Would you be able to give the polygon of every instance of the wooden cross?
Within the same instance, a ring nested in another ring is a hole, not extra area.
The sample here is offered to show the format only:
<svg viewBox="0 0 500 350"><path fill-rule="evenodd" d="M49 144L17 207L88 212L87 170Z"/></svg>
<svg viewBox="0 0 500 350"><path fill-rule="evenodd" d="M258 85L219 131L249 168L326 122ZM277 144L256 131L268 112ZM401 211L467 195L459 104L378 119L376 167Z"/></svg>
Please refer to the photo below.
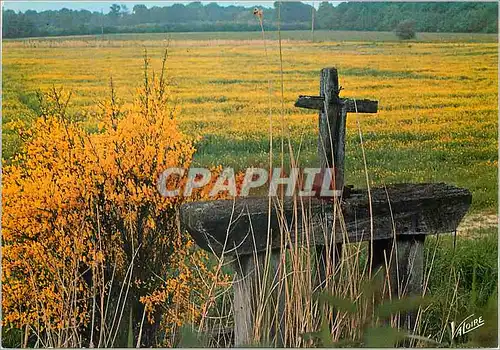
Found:
<svg viewBox="0 0 500 350"><path fill-rule="evenodd" d="M361 100L348 99L338 97L341 90L338 81L338 73L336 68L322 68L320 78L320 96L300 96L295 103L295 107L319 110L319 123L318 154L320 161L320 168L324 168L334 169L335 178L334 185L334 189L342 191L344 200L349 194L344 188L345 137L347 113L353 112L362 113L376 113L378 109L378 101L374 101L365 99ZM316 248L318 260L318 273L316 283L320 286L324 285L327 277L326 262L331 260L335 265L340 261L342 244L336 244L335 248L329 249L324 245L318 245Z"/></svg>
<svg viewBox="0 0 500 350"><path fill-rule="evenodd" d="M319 128L318 151L321 168L335 168L335 189L343 189L344 183L345 136L347 113L355 112L360 113L376 113L378 109L378 101L374 101L365 99L359 100L344 98L339 98L340 89L338 81L338 73L336 68L324 68L321 70L320 85L320 96L300 96L295 103L296 107L319 110Z"/></svg>

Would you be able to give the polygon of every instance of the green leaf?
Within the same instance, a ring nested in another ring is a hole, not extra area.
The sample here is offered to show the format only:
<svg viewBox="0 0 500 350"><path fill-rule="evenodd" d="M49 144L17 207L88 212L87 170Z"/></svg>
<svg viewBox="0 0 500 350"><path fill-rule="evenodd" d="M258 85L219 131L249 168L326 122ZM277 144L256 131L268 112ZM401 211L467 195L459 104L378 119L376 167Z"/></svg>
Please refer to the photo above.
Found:
<svg viewBox="0 0 500 350"><path fill-rule="evenodd" d="M357 348L361 347L361 343L358 341L357 341L350 339L342 339L334 343L334 347L337 348Z"/></svg>
<svg viewBox="0 0 500 350"><path fill-rule="evenodd" d="M351 314L357 312L357 305L349 299L341 298L332 295L326 292L323 292L317 296L318 300L322 303L328 304L333 307L338 311L347 312Z"/></svg>
<svg viewBox="0 0 500 350"><path fill-rule="evenodd" d="M495 289L488 299L487 303L480 311L476 313L476 316L482 316L484 321L485 325L470 333L469 343L474 347L488 347L493 348L498 345L498 304L497 289Z"/></svg>
<svg viewBox="0 0 500 350"><path fill-rule="evenodd" d="M366 330L364 334L364 347L375 348L395 347L398 341L402 340L407 334L395 328L387 327L371 327Z"/></svg>
<svg viewBox="0 0 500 350"><path fill-rule="evenodd" d="M367 279L361 282L361 290L364 297L371 299L372 296L376 296L377 300L381 298L381 291L383 290L384 282L385 277L383 268L380 267L374 272L371 279Z"/></svg>
<svg viewBox="0 0 500 350"><path fill-rule="evenodd" d="M302 338L306 341L311 340L319 340L320 345L324 347L331 348L336 347L334 341L333 343L332 338L328 324L328 320L325 319L322 323L321 328L318 332L309 332L301 334ZM318 345L317 342L314 342L314 345Z"/></svg>
<svg viewBox="0 0 500 350"><path fill-rule="evenodd" d="M322 326L320 332L320 337L322 344L322 346L327 348L331 348L335 347L330 330L328 320L325 318L322 324Z"/></svg>
<svg viewBox="0 0 500 350"><path fill-rule="evenodd" d="M189 326L183 325L180 329L180 341L178 347L185 348L199 348L204 347L204 346L197 332L196 332Z"/></svg>
<svg viewBox="0 0 500 350"><path fill-rule="evenodd" d="M430 343L436 347L441 347L443 344L433 339L422 336L407 334L406 337L412 339L419 341Z"/></svg>
<svg viewBox="0 0 500 350"><path fill-rule="evenodd" d="M386 302L383 303L376 308L375 315L380 318L384 319L388 318L391 314L395 314L414 310L429 303L429 300L423 297L419 296L412 297L407 297Z"/></svg>

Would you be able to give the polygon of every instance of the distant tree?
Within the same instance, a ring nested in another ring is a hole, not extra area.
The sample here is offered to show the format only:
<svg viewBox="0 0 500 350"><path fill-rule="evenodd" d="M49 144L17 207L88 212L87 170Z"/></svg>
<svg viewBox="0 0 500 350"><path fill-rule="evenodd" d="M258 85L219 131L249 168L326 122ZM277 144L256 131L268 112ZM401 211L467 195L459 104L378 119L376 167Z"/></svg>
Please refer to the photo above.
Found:
<svg viewBox="0 0 500 350"><path fill-rule="evenodd" d="M32 16L21 13L16 13L11 10L7 10L3 12L3 22L2 24L3 36L9 38L35 36L39 34L37 28L30 17Z"/></svg>
<svg viewBox="0 0 500 350"><path fill-rule="evenodd" d="M228 11L223 11L217 3L211 2L213 3L210 3L204 7L206 15L206 20L211 21L217 21L226 19L227 20L231 20L233 16L224 16L226 12L230 12Z"/></svg>
<svg viewBox="0 0 500 350"><path fill-rule="evenodd" d="M133 7L132 11L132 15L133 19L132 18L133 23L138 24L144 23L148 23L150 19L149 12L148 8L144 5L142 4L138 4Z"/></svg>
<svg viewBox="0 0 500 350"><path fill-rule="evenodd" d="M205 20L204 5L200 2L192 2L185 6L184 12L188 14L188 18L192 18L194 20Z"/></svg>
<svg viewBox="0 0 500 350"><path fill-rule="evenodd" d="M147 7L143 4L139 4L134 6L132 11L134 15L140 16L141 17L145 15L148 11Z"/></svg>
<svg viewBox="0 0 500 350"><path fill-rule="evenodd" d="M316 27L320 29L332 29L333 24L333 20L336 13L334 6L330 3L325 1L320 4L316 16Z"/></svg>
<svg viewBox="0 0 500 350"><path fill-rule="evenodd" d="M198 6L192 6L193 9L191 11L182 4L174 4L168 9L170 9L169 14L169 19L179 22L186 22L190 20L197 20L198 14L197 12L199 8Z"/></svg>
<svg viewBox="0 0 500 350"><path fill-rule="evenodd" d="M110 6L110 10L109 15L113 17L118 17L120 13L121 8L120 5L116 4L114 4Z"/></svg>
<svg viewBox="0 0 500 350"><path fill-rule="evenodd" d="M119 20L121 16L120 10L121 12L121 6L117 4L114 4L110 6L110 10L108 14L107 13L108 21L105 21L111 25L118 25ZM103 25L106 26L106 23Z"/></svg>
<svg viewBox="0 0 500 350"><path fill-rule="evenodd" d="M123 16L129 13L129 9L128 8L125 4L121 4L120 7L120 14Z"/></svg>
<svg viewBox="0 0 500 350"><path fill-rule="evenodd" d="M298 2L274 2L274 8L277 14L277 9L281 6L280 12L280 16L283 22L310 22L311 18L311 10L312 6Z"/></svg>
<svg viewBox="0 0 500 350"><path fill-rule="evenodd" d="M399 38L403 40L407 40L415 38L416 34L415 29L415 21L411 20L404 20L398 24L395 30L395 32L398 37Z"/></svg>

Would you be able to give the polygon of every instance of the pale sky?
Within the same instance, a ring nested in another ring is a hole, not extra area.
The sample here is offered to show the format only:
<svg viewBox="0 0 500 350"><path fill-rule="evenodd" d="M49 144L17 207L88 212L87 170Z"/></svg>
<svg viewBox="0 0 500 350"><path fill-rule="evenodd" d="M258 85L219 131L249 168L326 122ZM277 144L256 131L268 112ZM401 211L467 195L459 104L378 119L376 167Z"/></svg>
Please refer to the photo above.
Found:
<svg viewBox="0 0 500 350"><path fill-rule="evenodd" d="M85 9L91 11L95 11L107 13L112 4L124 4L131 10L135 4L144 4L149 8L155 6L170 6L175 3L187 4L193 1L123 1L118 0L114 1L34 1L8 0L2 3L3 9L10 9L16 11L36 10L38 12L46 10L58 10L64 8L75 10ZM200 1L204 4L207 4L211 2L215 2L222 6L238 5L248 7L258 6L273 7L274 1ZM302 1L305 3L318 7L321 1Z"/></svg>

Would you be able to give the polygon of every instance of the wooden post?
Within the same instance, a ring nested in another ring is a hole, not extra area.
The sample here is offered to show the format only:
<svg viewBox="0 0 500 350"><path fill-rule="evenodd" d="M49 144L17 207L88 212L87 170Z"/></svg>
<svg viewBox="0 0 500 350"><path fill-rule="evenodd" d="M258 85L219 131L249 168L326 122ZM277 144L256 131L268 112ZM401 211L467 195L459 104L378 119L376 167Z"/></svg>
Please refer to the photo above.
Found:
<svg viewBox="0 0 500 350"><path fill-rule="evenodd" d="M319 113L319 128L318 151L321 168L333 168L336 156L335 151L336 142L338 142L337 135L339 120L341 117L341 109L339 95L338 74L336 68L325 68L321 70L320 83L320 95L324 100L324 104Z"/></svg>
<svg viewBox="0 0 500 350"><path fill-rule="evenodd" d="M396 242L392 239L373 240L373 270L376 271L380 268L384 271L389 268L388 274L391 298L395 299L422 295L425 264L424 250L425 234L417 235L400 235L396 237ZM400 325L410 331L413 331L416 323L417 312L413 311L400 315Z"/></svg>
<svg viewBox="0 0 500 350"><path fill-rule="evenodd" d="M343 190L345 128L347 112L339 97L339 92L338 73L336 68L325 68L321 70L320 83L320 96L324 101L323 108L320 109L319 116L318 154L321 168L326 169L334 169L334 190ZM333 238L332 241L316 247L317 258L318 262L318 277L317 284L324 287L327 278L328 256L333 265L331 268L334 272L341 257L342 244L333 244Z"/></svg>
<svg viewBox="0 0 500 350"><path fill-rule="evenodd" d="M234 314L234 341L236 347L247 346L252 342L254 331L254 301L252 297L255 283L254 284L253 277L254 270L250 266L250 260L251 256L248 255L237 260L235 267L236 274L234 284L233 282L234 294L233 306Z"/></svg>
<svg viewBox="0 0 500 350"><path fill-rule="evenodd" d="M281 261L279 250L269 252L268 257L269 261L266 265L266 251L237 257L234 264L236 275L234 285L234 336L235 346L264 345L270 345L282 348L285 344L285 329L284 325L285 297L284 285L280 281L280 265Z"/></svg>

